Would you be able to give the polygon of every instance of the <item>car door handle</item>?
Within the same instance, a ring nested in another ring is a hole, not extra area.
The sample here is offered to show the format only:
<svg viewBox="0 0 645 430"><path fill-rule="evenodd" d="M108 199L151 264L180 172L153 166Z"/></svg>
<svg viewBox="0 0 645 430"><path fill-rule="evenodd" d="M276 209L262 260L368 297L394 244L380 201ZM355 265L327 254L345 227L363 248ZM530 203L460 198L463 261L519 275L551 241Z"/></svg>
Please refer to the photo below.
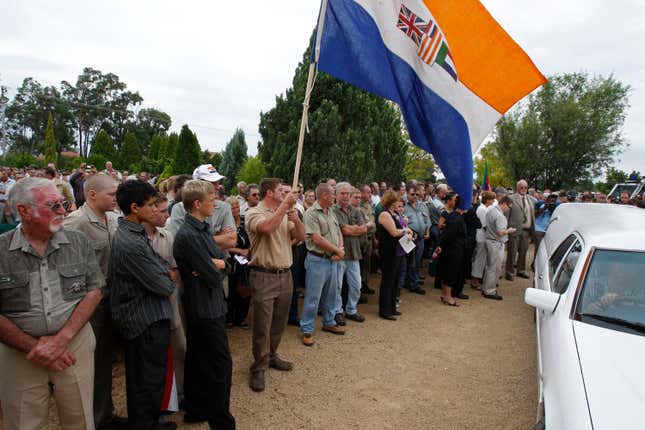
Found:
<svg viewBox="0 0 645 430"><path fill-rule="evenodd" d="M538 279L542 280L543 279L543 275L539 275L538 278Z"/></svg>

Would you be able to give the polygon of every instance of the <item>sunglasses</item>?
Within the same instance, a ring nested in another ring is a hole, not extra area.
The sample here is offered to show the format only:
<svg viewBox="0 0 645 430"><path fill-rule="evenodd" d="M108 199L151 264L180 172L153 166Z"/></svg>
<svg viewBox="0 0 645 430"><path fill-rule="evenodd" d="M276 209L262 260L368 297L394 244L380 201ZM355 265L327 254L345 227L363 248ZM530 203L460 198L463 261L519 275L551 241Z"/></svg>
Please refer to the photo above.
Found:
<svg viewBox="0 0 645 430"><path fill-rule="evenodd" d="M39 205L37 206L44 207L45 207L49 209L53 212L57 212L60 208L62 208L66 211L70 208L71 204L67 201L66 200L62 200L60 201L55 202L51 203L48 203L44 205Z"/></svg>

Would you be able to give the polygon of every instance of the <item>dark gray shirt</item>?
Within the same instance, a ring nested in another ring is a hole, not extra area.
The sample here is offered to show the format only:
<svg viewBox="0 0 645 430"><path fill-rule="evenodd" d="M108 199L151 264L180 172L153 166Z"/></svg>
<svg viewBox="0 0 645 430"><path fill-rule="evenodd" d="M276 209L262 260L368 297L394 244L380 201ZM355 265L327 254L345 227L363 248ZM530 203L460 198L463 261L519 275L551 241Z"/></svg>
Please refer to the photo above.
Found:
<svg viewBox="0 0 645 430"><path fill-rule="evenodd" d="M186 316L189 322L193 322L205 319L214 319L226 316L227 306L223 288L223 281L227 274L228 270L219 270L211 259L219 259L226 260L225 254L216 244L210 232L210 223L200 221L189 214L186 214L184 223L179 227L173 246L173 254L184 285L184 293L182 299Z"/></svg>
<svg viewBox="0 0 645 430"><path fill-rule="evenodd" d="M143 226L125 219L119 219L119 224L113 241L111 257L110 276L110 303L113 319L123 335L127 339L133 339L139 335L154 322L172 318L172 310L169 297L175 289L175 285L170 277L168 263L153 250L148 240Z"/></svg>

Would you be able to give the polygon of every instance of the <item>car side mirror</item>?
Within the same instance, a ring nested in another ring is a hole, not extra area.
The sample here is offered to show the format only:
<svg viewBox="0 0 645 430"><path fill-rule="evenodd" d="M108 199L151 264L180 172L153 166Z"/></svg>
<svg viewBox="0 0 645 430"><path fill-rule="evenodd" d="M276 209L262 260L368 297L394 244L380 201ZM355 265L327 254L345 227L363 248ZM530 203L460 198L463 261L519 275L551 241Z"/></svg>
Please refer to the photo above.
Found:
<svg viewBox="0 0 645 430"><path fill-rule="evenodd" d="M551 313L555 311L559 302L561 295L553 292L534 288L527 288L525 292L525 303L538 309Z"/></svg>

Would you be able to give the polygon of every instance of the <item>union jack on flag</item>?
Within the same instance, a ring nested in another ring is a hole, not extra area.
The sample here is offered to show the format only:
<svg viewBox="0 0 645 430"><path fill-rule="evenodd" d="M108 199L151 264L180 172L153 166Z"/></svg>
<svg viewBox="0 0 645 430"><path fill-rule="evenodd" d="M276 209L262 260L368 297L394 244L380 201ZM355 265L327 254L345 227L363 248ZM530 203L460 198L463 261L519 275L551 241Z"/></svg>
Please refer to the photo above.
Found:
<svg viewBox="0 0 645 430"><path fill-rule="evenodd" d="M424 34L426 34L432 25L427 23L404 5L402 3L397 26L397 27L413 40L416 45L420 45Z"/></svg>

